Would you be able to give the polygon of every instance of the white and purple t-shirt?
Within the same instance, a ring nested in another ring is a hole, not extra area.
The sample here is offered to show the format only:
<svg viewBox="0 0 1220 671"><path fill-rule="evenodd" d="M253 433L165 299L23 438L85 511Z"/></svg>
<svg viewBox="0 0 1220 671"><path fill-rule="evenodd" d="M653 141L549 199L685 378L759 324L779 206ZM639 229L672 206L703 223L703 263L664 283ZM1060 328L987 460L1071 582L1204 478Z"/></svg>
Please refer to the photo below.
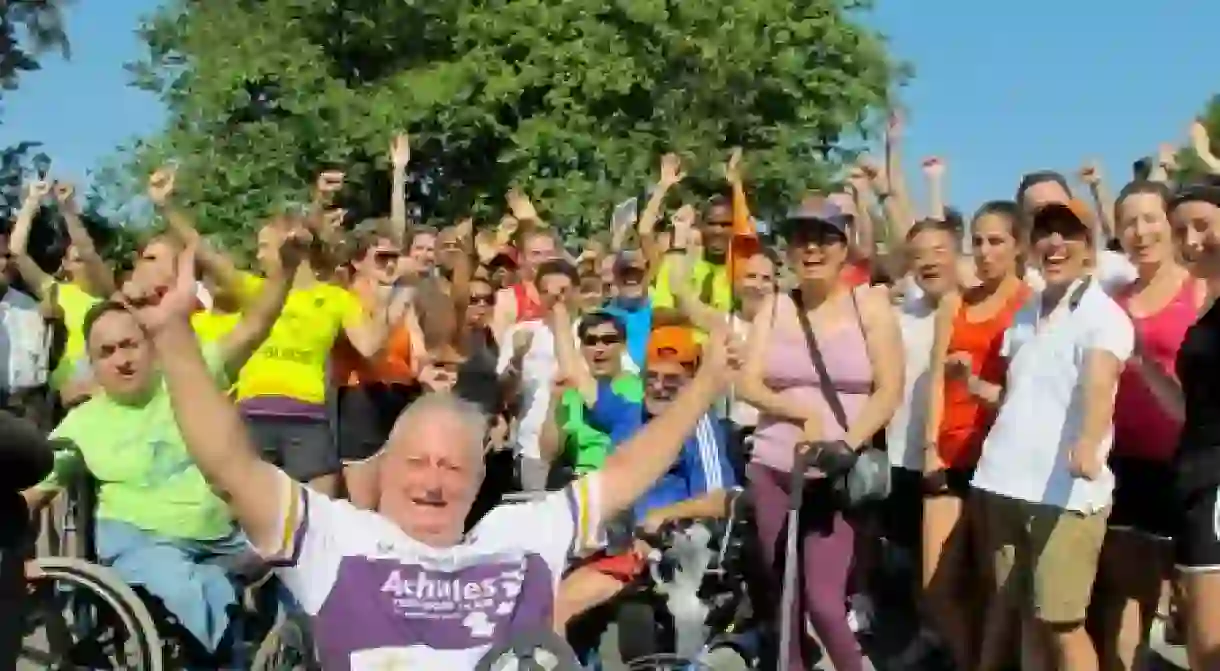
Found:
<svg viewBox="0 0 1220 671"><path fill-rule="evenodd" d="M595 473L535 502L503 505L493 510L456 546L442 550L419 543L382 515L325 497L291 481L285 507L284 544L276 572L311 618L319 663L328 671L379 671L383 669L472 669L493 644L505 642L513 631L551 628L558 584L571 553L592 542L598 527L598 479Z"/></svg>

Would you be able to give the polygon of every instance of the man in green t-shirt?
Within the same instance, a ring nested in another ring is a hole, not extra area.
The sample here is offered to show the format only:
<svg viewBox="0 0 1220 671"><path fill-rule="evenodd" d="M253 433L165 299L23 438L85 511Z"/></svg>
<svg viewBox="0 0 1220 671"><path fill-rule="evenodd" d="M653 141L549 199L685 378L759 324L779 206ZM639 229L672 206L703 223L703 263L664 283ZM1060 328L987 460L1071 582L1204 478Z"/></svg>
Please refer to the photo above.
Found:
<svg viewBox="0 0 1220 671"><path fill-rule="evenodd" d="M577 331L581 355L594 377L599 380L610 380L615 393L629 400L640 401L643 395L642 381L637 373L624 370L622 364L626 338L625 327L615 316L603 311L594 311L585 315L578 324ZM562 392L559 405L551 418L558 435L557 458L577 476L600 469L611 448L611 439L601 428L590 425L586 420L585 405L578 390L568 388Z"/></svg>
<svg viewBox="0 0 1220 671"><path fill-rule="evenodd" d="M155 365L152 345L133 312L158 300L165 288L130 286L125 301L103 301L90 308L82 320L85 351L100 391L70 412L50 436L58 448L53 472L46 480L23 494L31 511L40 510L85 472L97 486L96 541L98 560L111 567L126 581L143 587L166 607L209 654L216 651L229 623L229 612L237 603L238 593L229 573L213 561L218 557L245 553L245 541L236 530L225 502L211 489L187 452L163 377ZM238 324L223 337L205 347L205 359L216 383L224 388L266 336L282 308L292 274L287 268L270 278ZM194 284L193 252L186 252L179 261L182 283Z"/></svg>

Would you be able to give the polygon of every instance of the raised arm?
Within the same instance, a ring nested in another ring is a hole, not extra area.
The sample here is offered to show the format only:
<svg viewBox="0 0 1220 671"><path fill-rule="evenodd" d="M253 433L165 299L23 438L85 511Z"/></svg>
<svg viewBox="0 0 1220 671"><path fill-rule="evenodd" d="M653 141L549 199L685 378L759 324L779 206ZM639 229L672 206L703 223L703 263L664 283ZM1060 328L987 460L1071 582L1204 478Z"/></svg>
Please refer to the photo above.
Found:
<svg viewBox="0 0 1220 671"><path fill-rule="evenodd" d="M1206 127L1200 120L1196 119L1191 123L1190 134L1191 144L1193 151L1206 168L1210 174L1215 175L1220 174L1220 159L1214 155L1210 138Z"/></svg>
<svg viewBox="0 0 1220 671"><path fill-rule="evenodd" d="M921 170L925 179L928 196L928 217L940 221L945 221L947 216L944 188L945 164L940 158L933 156L924 159L921 163Z"/></svg>
<svg viewBox="0 0 1220 671"><path fill-rule="evenodd" d="M680 454L683 444L712 404L724 393L737 367L736 348L726 327L711 333L704 347L704 358L697 374L666 411L651 420L630 438L615 449L597 475L600 483L600 517L607 520L634 503L669 469Z"/></svg>
<svg viewBox="0 0 1220 671"><path fill-rule="evenodd" d="M34 219L40 209L42 201L51 192L51 184L45 180L38 180L29 184L10 236L10 252L15 261L19 272L29 286L37 293L39 298L43 298L54 279L43 271L28 253L28 245Z"/></svg>
<svg viewBox="0 0 1220 671"><path fill-rule="evenodd" d="M192 218L175 200L177 173L173 168L163 168L153 173L148 179L147 196L164 220L170 232L184 247L196 246L198 263L204 271L214 279L218 285L234 296L242 295L243 282L240 271L228 256L203 243Z"/></svg>
<svg viewBox="0 0 1220 671"><path fill-rule="evenodd" d="M560 301L552 310L549 316L549 325L553 333L555 350L560 373L568 382L570 387L578 391L587 407L591 407L596 404L598 395L597 382L577 350L576 344L572 335L573 319L566 306Z"/></svg>
<svg viewBox="0 0 1220 671"><path fill-rule="evenodd" d="M1090 161L1083 166L1079 172L1080 179L1088 188L1092 198L1100 227L1098 240L1107 242L1114 239L1116 232L1114 212L1114 201L1105 184L1099 164L1095 161Z"/></svg>
<svg viewBox="0 0 1220 671"><path fill-rule="evenodd" d="M667 153L661 159L660 176L638 221L638 230L641 248L645 253L650 267L659 264L662 251L657 243L655 227L660 219L662 208L669 190L683 179L685 175L682 169L680 156L673 153Z"/></svg>
<svg viewBox="0 0 1220 671"><path fill-rule="evenodd" d="M58 181L55 185L55 195L59 205L59 210L64 219L69 237L84 267L89 293L96 296L111 296L117 289L112 271L98 253L93 240L81 219L79 206L75 199L75 188L72 184Z"/></svg>
<svg viewBox="0 0 1220 671"><path fill-rule="evenodd" d="M875 191L883 206L890 229L891 239L903 240L914 223L913 209L902 168L902 136L904 129L904 122L900 112L893 111L888 121L885 137L885 159L884 174L874 170L870 175L874 180Z"/></svg>
<svg viewBox="0 0 1220 671"><path fill-rule="evenodd" d="M294 274L307 253L310 238L304 230L286 231L275 230L273 243L278 249L277 260L268 268L266 281L262 283L260 292L243 311L240 321L218 343L228 379L235 379L243 366L268 336L280 314L291 287Z"/></svg>
<svg viewBox="0 0 1220 671"><path fill-rule="evenodd" d="M410 150L409 137L405 132L395 137L391 145L390 154L392 169L392 181L390 207L390 218L395 242L400 246L404 246L407 239L408 227L406 192L407 168L410 157Z"/></svg>
<svg viewBox="0 0 1220 671"><path fill-rule="evenodd" d="M219 491L248 537L256 547L269 554L279 551L282 515L285 504L284 477L275 467L260 458L235 407L210 375L189 322L195 299L193 250L187 250L179 258L177 284L156 304L145 307L136 314L152 338L155 351L166 381L176 421L190 455L210 485Z"/></svg>

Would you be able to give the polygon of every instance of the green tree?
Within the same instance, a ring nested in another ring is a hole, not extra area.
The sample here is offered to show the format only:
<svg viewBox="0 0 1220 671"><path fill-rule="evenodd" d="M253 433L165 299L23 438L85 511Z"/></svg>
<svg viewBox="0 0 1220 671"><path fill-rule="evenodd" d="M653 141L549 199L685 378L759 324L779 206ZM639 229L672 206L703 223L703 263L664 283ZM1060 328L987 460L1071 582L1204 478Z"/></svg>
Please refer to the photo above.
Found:
<svg viewBox="0 0 1220 671"><path fill-rule="evenodd" d="M498 208L507 189L518 185L533 197L544 217L569 233L603 227L613 203L639 193L653 180L658 155L671 150L684 154L693 170L688 188L700 192L718 186L718 167L732 145L746 148L753 196L760 211L780 209L800 190L826 182L840 134L863 129L871 111L884 107L902 68L888 58L882 38L859 24L862 0L679 2L675 0L366 0L357 3L334 0L172 0L141 27L149 58L131 66L139 86L160 94L170 113L165 131L131 149L114 192L121 198L139 194L144 176L165 160L180 160L183 190L204 229L247 237L252 224L271 211L302 202L316 172L341 166L349 176L348 206L364 215L388 209L387 147L395 131L407 129L413 138L410 197L424 219L446 220L470 212L485 216Z"/></svg>

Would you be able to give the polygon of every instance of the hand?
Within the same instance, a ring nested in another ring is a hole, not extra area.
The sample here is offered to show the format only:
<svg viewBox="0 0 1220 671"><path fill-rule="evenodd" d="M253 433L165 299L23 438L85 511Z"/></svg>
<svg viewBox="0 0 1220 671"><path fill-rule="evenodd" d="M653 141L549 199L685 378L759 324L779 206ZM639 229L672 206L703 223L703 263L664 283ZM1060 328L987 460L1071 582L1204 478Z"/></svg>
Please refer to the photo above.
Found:
<svg viewBox="0 0 1220 671"><path fill-rule="evenodd" d="M170 201L174 193L176 178L176 169L172 167L163 167L154 172L149 178L147 188L147 195L150 201L157 207L165 207Z"/></svg>
<svg viewBox="0 0 1220 671"><path fill-rule="evenodd" d="M60 204L62 208L75 210L75 186L68 182L57 182L54 185L54 191L56 199Z"/></svg>
<svg viewBox="0 0 1220 671"><path fill-rule="evenodd" d="M52 189L52 185L50 181L43 179L33 181L28 184L25 202L28 203L38 204L50 194Z"/></svg>
<svg viewBox="0 0 1220 671"><path fill-rule="evenodd" d="M1161 144L1158 149L1157 157L1158 165L1169 171L1176 169L1176 149L1173 145L1167 144Z"/></svg>
<svg viewBox="0 0 1220 671"><path fill-rule="evenodd" d="M530 199L519 190L514 188L506 194L506 200L511 213L514 218L519 221L535 221L539 218L536 210Z"/></svg>
<svg viewBox="0 0 1220 671"><path fill-rule="evenodd" d="M533 343L534 335L532 331L518 330L513 334L512 341L512 347L513 357L518 360L522 359L528 352Z"/></svg>
<svg viewBox="0 0 1220 671"><path fill-rule="evenodd" d="M348 210L341 208L335 208L324 211L321 217L322 229L329 233L337 233L341 231L343 223L346 219Z"/></svg>
<svg viewBox="0 0 1220 671"><path fill-rule="evenodd" d="M446 392L452 390L457 380L457 374L453 371L429 361L424 364L417 378L423 388L429 392Z"/></svg>
<svg viewBox="0 0 1220 671"><path fill-rule="evenodd" d="M875 191L880 193L884 193L888 191L888 187L884 167L874 159L866 154L857 159L856 165L865 175Z"/></svg>
<svg viewBox="0 0 1220 671"><path fill-rule="evenodd" d="M928 179L938 179L942 177L945 171L945 163L938 157L932 156L924 159L921 164L922 171Z"/></svg>
<svg viewBox="0 0 1220 671"><path fill-rule="evenodd" d="M1069 471L1075 477L1091 481L1095 480L1102 474L1103 464L1097 453L1097 448L1083 448L1079 446L1074 446L1069 454Z"/></svg>
<svg viewBox="0 0 1220 671"><path fill-rule="evenodd" d="M689 233L694 226L696 216L696 212L693 206L687 204L680 207L671 217L671 223L675 232Z"/></svg>
<svg viewBox="0 0 1220 671"><path fill-rule="evenodd" d="M399 169L403 169L408 165L410 158L410 148L409 137L407 133L403 133L396 136L391 142L390 153L391 163L394 168Z"/></svg>
<svg viewBox="0 0 1220 671"><path fill-rule="evenodd" d="M972 356L966 352L953 352L948 355L945 362L945 372L946 376L952 379L966 380L973 375L973 363Z"/></svg>
<svg viewBox="0 0 1220 671"><path fill-rule="evenodd" d="M316 179L314 188L315 192L315 198L318 202L327 203L331 202L338 193L342 190L345 180L345 173L337 170L323 171Z"/></svg>
<svg viewBox="0 0 1220 671"><path fill-rule="evenodd" d="M682 169L681 160L677 154L673 153L666 153L661 157L660 176L658 183L662 188L669 188L679 183L685 178L685 174Z"/></svg>
<svg viewBox="0 0 1220 671"><path fill-rule="evenodd" d="M552 397L557 399L562 397L573 385L572 380L567 376L563 374L557 374L552 380L551 389Z"/></svg>
<svg viewBox="0 0 1220 671"><path fill-rule="evenodd" d="M1081 167L1078 174L1081 182L1090 187L1096 187L1101 183L1102 179L1101 169L1098 163L1094 160L1090 160Z"/></svg>
<svg viewBox="0 0 1220 671"><path fill-rule="evenodd" d="M463 244L470 240L474 233L474 223L472 218L467 217L458 222L455 228L455 235L458 242Z"/></svg>
<svg viewBox="0 0 1220 671"><path fill-rule="evenodd" d="M739 338L733 333L727 324L717 324L709 334L703 346L700 368L700 373L705 373L711 374L719 386L728 386L738 374L744 359L744 346Z"/></svg>
<svg viewBox="0 0 1220 671"><path fill-rule="evenodd" d="M177 256L176 277L173 285L169 287L150 286L132 282L125 286L123 300L147 333L155 335L174 322L187 323L197 304L196 281L195 267L196 263L196 244L190 244Z"/></svg>
<svg viewBox="0 0 1220 671"><path fill-rule="evenodd" d="M65 317L62 307L59 302L58 295L59 285L56 283L51 283L48 290L44 295L43 300L39 301L39 313L45 321L63 321Z"/></svg>
<svg viewBox="0 0 1220 671"><path fill-rule="evenodd" d="M737 185L742 183L741 165L742 151L741 147L734 147L731 151L730 156L724 167L724 173L726 181L733 185Z"/></svg>
<svg viewBox="0 0 1220 671"><path fill-rule="evenodd" d="M307 258L310 246L313 240L313 235L306 229L302 227L295 227L290 230L286 230L276 226L271 226L266 234L271 247L279 252L274 258L278 259L280 265L279 269L287 273L292 273Z"/></svg>
<svg viewBox="0 0 1220 671"><path fill-rule="evenodd" d="M504 243L510 241L519 229L520 223L514 216L504 216L501 219L497 228L497 237Z"/></svg>
<svg viewBox="0 0 1220 671"><path fill-rule="evenodd" d="M849 189L858 197L869 192L872 186L870 177L861 166L857 165L852 167L847 176L847 184Z"/></svg>

